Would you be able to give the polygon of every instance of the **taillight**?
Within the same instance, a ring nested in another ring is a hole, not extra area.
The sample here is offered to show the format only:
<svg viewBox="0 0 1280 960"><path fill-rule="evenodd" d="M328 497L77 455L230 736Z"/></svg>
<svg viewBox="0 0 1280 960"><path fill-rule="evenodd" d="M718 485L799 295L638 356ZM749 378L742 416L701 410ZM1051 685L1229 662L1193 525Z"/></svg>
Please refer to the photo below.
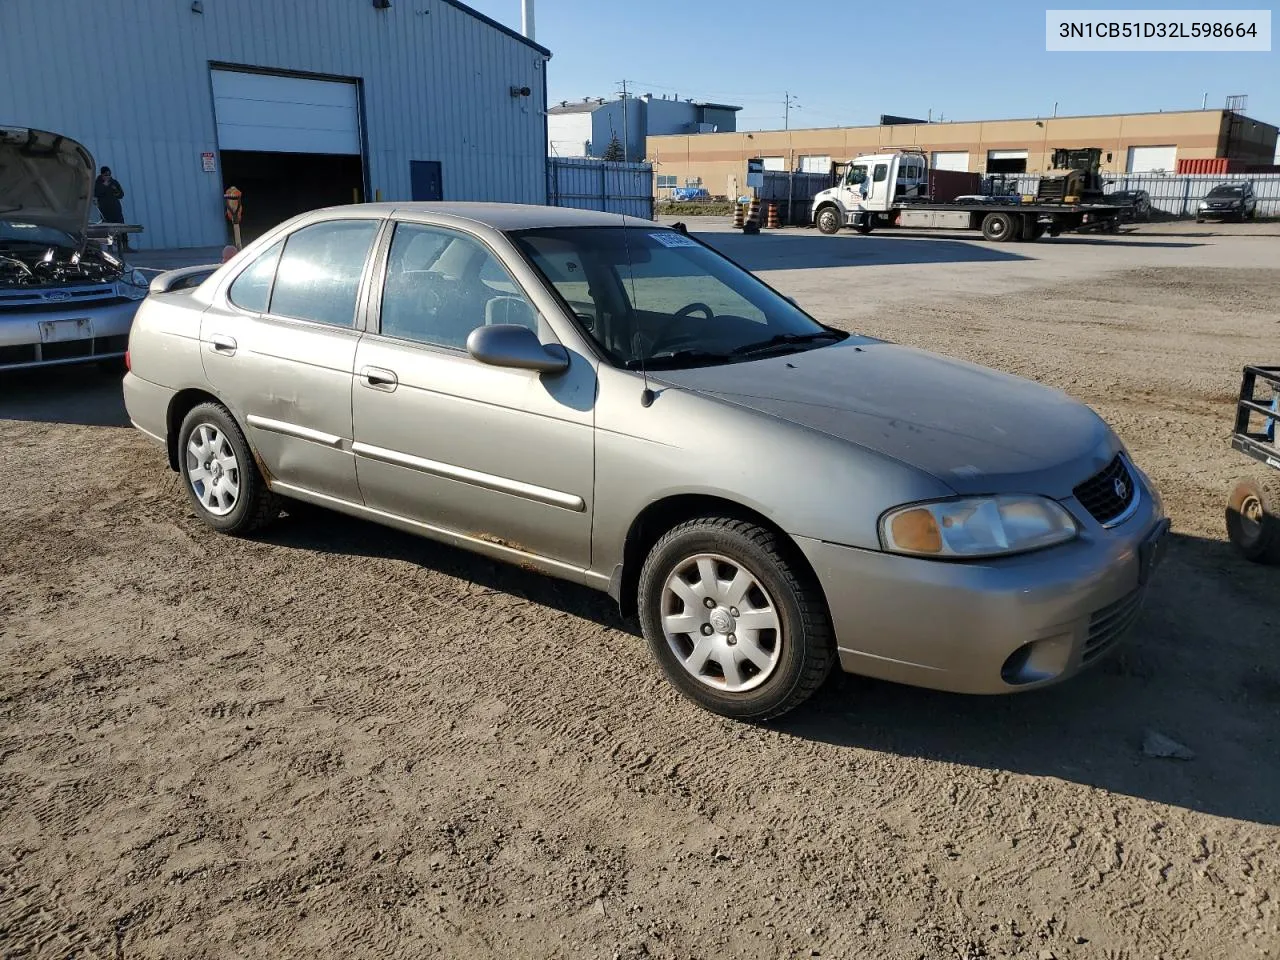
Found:
<svg viewBox="0 0 1280 960"><path fill-rule="evenodd" d="M130 354L129 350L126 350L124 358L125 362L125 366L127 371L131 371Z"/></svg>

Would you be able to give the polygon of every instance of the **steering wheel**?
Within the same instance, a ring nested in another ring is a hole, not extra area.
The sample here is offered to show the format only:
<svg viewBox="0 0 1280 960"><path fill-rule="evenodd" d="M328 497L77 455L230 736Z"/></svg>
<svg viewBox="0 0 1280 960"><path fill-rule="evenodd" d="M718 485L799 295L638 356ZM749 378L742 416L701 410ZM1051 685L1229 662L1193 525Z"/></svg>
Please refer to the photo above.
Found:
<svg viewBox="0 0 1280 960"><path fill-rule="evenodd" d="M700 302L692 302L677 310L671 317L656 333L650 347L650 353L656 353L659 347L668 345L668 341L673 344L681 342L690 338L689 333L683 336L667 337L677 322L688 317L695 312L701 311L707 320L714 319L715 315L713 311L707 304Z"/></svg>

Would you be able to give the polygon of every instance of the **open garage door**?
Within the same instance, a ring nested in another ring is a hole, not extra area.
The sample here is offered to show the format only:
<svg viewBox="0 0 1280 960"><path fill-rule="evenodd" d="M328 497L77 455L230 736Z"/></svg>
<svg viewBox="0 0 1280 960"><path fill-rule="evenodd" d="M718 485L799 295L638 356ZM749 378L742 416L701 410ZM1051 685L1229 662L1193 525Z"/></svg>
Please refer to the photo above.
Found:
<svg viewBox="0 0 1280 960"><path fill-rule="evenodd" d="M1009 174L1026 172L1029 152L1025 149L1007 149L1003 150L988 150L987 173L1002 173Z"/></svg>
<svg viewBox="0 0 1280 960"><path fill-rule="evenodd" d="M289 217L319 207L363 200L364 176L359 91L357 82L214 68L211 75L223 187L236 186L244 195L244 219L242 230L246 242Z"/></svg>

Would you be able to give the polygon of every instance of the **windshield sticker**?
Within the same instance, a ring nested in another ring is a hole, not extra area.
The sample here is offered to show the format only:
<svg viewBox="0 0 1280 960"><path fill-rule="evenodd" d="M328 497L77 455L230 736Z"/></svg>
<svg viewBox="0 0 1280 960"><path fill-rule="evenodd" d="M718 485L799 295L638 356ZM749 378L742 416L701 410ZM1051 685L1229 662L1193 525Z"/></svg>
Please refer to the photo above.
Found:
<svg viewBox="0 0 1280 960"><path fill-rule="evenodd" d="M648 236L665 246L670 248L679 247L694 247L698 245L695 241L684 235L674 231L669 232L653 233Z"/></svg>

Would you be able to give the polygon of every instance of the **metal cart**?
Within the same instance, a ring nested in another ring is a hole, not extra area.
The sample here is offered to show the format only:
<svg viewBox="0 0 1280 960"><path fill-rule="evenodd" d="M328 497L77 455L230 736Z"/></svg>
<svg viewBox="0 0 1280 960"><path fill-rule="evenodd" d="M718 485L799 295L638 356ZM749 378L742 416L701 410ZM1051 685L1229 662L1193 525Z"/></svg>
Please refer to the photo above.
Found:
<svg viewBox="0 0 1280 960"><path fill-rule="evenodd" d="M1229 497L1226 513L1227 530L1231 541L1248 560L1263 563L1280 563L1280 427L1280 366L1251 366L1244 367L1238 400L1231 446L1263 465L1263 469L1236 484Z"/></svg>

